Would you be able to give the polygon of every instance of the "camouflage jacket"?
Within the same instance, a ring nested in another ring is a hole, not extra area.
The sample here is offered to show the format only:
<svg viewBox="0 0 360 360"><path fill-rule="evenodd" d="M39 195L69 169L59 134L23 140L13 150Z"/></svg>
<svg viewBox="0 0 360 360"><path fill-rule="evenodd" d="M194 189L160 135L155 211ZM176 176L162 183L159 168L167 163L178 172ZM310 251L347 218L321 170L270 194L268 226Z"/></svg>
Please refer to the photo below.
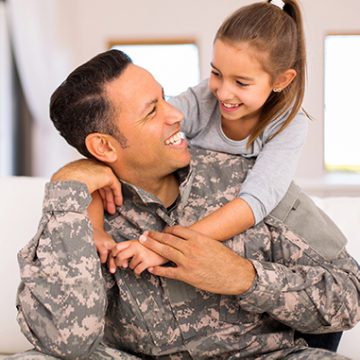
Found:
<svg viewBox="0 0 360 360"><path fill-rule="evenodd" d="M47 183L42 217L37 234L18 254L22 280L17 296L18 320L22 330L37 350L60 357L86 359L101 340L109 346L143 358L180 359L216 359L249 358L283 359L287 354L306 344L301 340L294 340L294 330L317 333L341 330L354 326L360 317L359 306L360 274L356 263L340 245L334 252L323 254L276 217L270 216L256 226L224 243L235 252L252 260L258 276L251 290L239 296L226 296L206 292L176 281L157 277L145 272L137 278L131 270L120 269L113 275L101 266L93 241L92 227L87 216L87 210L91 197L83 183L71 182ZM117 214L106 218L106 228L117 242L138 238L143 231L149 229L162 230L164 226L176 223L187 226L235 197L253 161L232 155L195 150L190 169L179 170L180 196L172 210L165 209L156 197L129 184L123 184L124 204Z"/></svg>

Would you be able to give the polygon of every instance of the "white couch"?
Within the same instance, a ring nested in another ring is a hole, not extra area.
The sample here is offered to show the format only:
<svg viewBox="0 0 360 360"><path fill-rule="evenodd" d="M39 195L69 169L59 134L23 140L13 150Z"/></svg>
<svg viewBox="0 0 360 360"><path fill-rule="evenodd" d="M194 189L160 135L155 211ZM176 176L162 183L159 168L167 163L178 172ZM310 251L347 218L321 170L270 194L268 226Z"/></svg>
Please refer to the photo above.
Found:
<svg viewBox="0 0 360 360"><path fill-rule="evenodd" d="M19 281L19 274L16 256L19 249L35 234L41 214L43 192L46 179L42 178L14 177L0 177L0 228L2 232L0 260L0 287L1 291L0 304L0 359L4 358L1 354L6 354L23 351L31 347L20 331L16 321L15 295ZM360 233L358 229L360 222L360 197L348 198L339 198L315 198L316 202L331 216L349 239L348 250L360 262ZM360 324L353 329L344 333L338 352L353 359L360 359Z"/></svg>

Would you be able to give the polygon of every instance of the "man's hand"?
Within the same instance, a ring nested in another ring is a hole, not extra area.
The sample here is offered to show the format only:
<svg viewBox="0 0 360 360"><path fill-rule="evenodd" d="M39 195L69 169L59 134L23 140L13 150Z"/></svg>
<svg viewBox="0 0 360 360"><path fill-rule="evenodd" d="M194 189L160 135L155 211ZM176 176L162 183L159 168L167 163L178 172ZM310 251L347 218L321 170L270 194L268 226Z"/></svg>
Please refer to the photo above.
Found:
<svg viewBox="0 0 360 360"><path fill-rule="evenodd" d="M136 275L140 275L142 272L150 267L153 267L157 265L161 265L169 261L144 246L137 240L129 240L117 244L113 249L111 255L116 266L126 268L128 267L133 270Z"/></svg>
<svg viewBox="0 0 360 360"><path fill-rule="evenodd" d="M214 293L230 295L238 295L243 293L250 289L256 277L255 269L250 261L238 255L219 242L187 228L176 226L168 230L170 233L162 233L150 231L141 236L139 240L143 245L175 263L178 267L168 267L156 266L147 270L155 275L171 278L185 282L195 287Z"/></svg>
<svg viewBox="0 0 360 360"><path fill-rule="evenodd" d="M122 196L120 183L110 167L95 160L86 159L82 159L70 163L66 165L59 170L52 176L51 181L67 181L72 180L81 182L86 184L90 193L92 193L97 190L101 190L104 203L104 208L108 210L108 212L113 213L115 212L115 205L122 205Z"/></svg>

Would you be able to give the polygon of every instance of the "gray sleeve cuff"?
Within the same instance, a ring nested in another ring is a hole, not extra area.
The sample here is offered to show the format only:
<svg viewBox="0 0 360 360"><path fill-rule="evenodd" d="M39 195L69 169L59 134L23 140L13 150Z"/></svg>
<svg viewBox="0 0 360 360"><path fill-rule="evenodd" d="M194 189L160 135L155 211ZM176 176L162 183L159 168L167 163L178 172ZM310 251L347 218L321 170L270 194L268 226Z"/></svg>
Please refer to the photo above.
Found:
<svg viewBox="0 0 360 360"><path fill-rule="evenodd" d="M246 202L250 207L251 208L254 215L255 221L255 225L262 221L267 214L265 209L263 205L253 196L249 194L244 193L240 193L238 197Z"/></svg>

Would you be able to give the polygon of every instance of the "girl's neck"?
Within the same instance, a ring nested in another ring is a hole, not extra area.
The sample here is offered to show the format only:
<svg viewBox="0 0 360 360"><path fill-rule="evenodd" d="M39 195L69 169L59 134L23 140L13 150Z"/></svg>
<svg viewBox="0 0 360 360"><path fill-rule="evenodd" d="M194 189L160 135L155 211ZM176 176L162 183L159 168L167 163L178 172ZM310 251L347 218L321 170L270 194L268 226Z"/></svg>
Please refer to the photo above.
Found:
<svg viewBox="0 0 360 360"><path fill-rule="evenodd" d="M258 121L258 116L253 116L250 118L243 118L236 120L227 120L222 117L221 122L222 129L224 133L228 138L232 140L239 141L245 139L249 136L256 125Z"/></svg>

